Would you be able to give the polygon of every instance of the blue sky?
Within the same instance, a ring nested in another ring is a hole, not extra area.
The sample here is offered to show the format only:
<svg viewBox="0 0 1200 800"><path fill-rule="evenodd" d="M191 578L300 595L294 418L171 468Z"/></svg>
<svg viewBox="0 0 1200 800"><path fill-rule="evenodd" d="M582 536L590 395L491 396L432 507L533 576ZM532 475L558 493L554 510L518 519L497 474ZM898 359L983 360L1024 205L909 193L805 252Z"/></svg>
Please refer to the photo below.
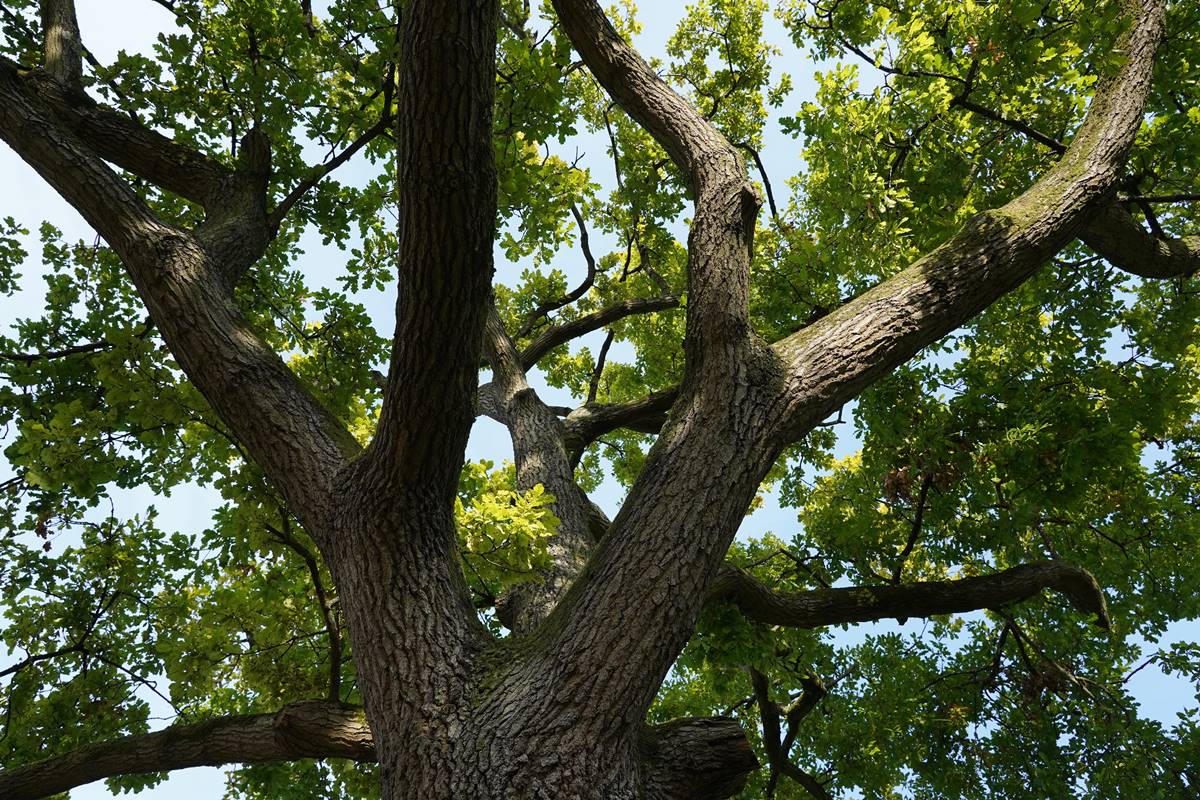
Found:
<svg viewBox="0 0 1200 800"><path fill-rule="evenodd" d="M85 43L102 62L110 62L119 50L148 52L157 34L173 26L170 14L150 0L76 0ZM94 235L82 219L10 151L0 145L0 216L12 215L31 230L43 219L53 220L69 239L91 239ZM175 491L168 502L142 491L121 492L116 498L121 515L135 514L152 502L159 508L161 526L191 532L203 528L217 500L210 491L188 486ZM1152 667L1142 671L1129 682L1145 713L1170 725L1176 710L1195 703L1195 688ZM177 772L167 782L138 796L155 800L186 800L221 797L224 775L219 769L202 768ZM684 8L682 0L654 0L643 5L639 12L645 28L637 43L647 56L664 54L664 46ZM811 74L816 67L791 45L779 24L772 19L766 36L783 51L779 68L791 74L796 88L787 104L792 107L813 94ZM799 170L799 145L772 125L762 153L778 197L784 194L784 180ZM0 298L0 323L6 325L26 309L40 305L41 292L40 265L32 259L25 265L22 291L12 298ZM484 419L472 435L468 456L499 461L512 455L506 430ZM745 533L759 534L771 530L789 539L797 525L794 512L779 508L771 496L765 507L746 520ZM317 284L332 279L320 265L337 262L338 254L328 252L314 236L306 242L308 252L302 263ZM363 298L381 330L390 331L393 300L389 292ZM610 181L603 140L583 138L581 144L601 181ZM1173 626L1162 643L1181 638L1200 639L1200 627L1193 623ZM100 783L72 791L72 798L91 800L113 797ZM612 512L619 499L616 487L608 485L598 493L597 500ZM564 268L582 270L583 259L578 254L563 253ZM847 640L861 638L868 625L846 633ZM839 447L843 453L854 449L854 441L846 437ZM355 170L353 163L343 169L352 177ZM6 465L0 465L0 478L8 471ZM0 656L0 667L8 660Z"/></svg>

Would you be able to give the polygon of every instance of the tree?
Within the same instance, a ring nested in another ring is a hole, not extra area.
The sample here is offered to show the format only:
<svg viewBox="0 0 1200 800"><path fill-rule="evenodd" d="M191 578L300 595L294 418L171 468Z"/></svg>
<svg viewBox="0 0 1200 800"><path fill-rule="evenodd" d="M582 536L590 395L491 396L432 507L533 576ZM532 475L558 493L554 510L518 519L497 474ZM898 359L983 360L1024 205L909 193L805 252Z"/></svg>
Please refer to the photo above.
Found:
<svg viewBox="0 0 1200 800"><path fill-rule="evenodd" d="M821 72L818 97L783 120L807 148L789 200L779 205L760 157L767 106L785 103L788 80L772 82L761 0L700 0L669 43L670 64L646 63L631 46L632 9L604 13L595 0L553 0L539 17L517 0L330 4L159 0L179 21L156 53L101 65L84 46L71 0L16 1L1 7L0 136L100 234L92 247L41 228L49 285L44 316L20 321L2 346L12 479L4 485L6 645L27 655L9 667L0 796L35 799L105 776L130 789L185 765L243 763L230 784L238 796L626 798L829 797L856 785L870 796L967 797L1194 797L1200 732L1194 712L1170 730L1136 715L1124 684L1141 636L1196 614L1199 405L1194 175L1200 159L1200 8L1191 2L786 2L779 11L794 40L820 57L858 59L882 84L864 92L846 60ZM190 480L218 488L225 502L200 540L160 531L153 518L96 515L114 486L168 491ZM800 511L796 540L734 538L765 484ZM310 289L293 266L306 225L349 252L335 282ZM582 129L607 135L618 185L609 194L558 152ZM507 426L515 464L463 463L468 434L481 413ZM921 637L887 634L837 647L822 630L849 622L932 617ZM180 720L154 734L136 689L165 674ZM380 338L356 297L395 279L395 334ZM831 417L853 401L861 452L834 460ZM589 497L609 469L628 491L611 521ZM24 255L17 221L8 219L0 250L4 289ZM587 277L572 289L552 264L575 236ZM364 185L339 184L331 173L355 157L381 166ZM578 402L560 409L529 385L534 367ZM1167 670L1200 674L1194 646L1155 655ZM527 271L493 280L494 248ZM305 142L329 144L329 157L309 167ZM597 356L570 343L604 330ZM616 246L594 257L589 224ZM70 529L80 541L58 551L53 538Z"/></svg>

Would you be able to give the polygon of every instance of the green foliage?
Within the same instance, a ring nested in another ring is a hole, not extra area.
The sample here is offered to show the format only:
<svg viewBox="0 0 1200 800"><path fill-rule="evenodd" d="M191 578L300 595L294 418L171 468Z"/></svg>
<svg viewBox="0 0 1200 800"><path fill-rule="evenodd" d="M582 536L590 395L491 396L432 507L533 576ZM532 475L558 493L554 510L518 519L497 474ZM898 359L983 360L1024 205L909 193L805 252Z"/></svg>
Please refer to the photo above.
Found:
<svg viewBox="0 0 1200 800"><path fill-rule="evenodd" d="M535 579L550 563L546 548L548 539L556 533L559 521L550 509L555 499L539 484L524 493L515 489L515 470L510 463L496 471L491 462L467 462L460 477L459 495L455 503L455 517L466 576L471 590L492 606L507 588Z"/></svg>

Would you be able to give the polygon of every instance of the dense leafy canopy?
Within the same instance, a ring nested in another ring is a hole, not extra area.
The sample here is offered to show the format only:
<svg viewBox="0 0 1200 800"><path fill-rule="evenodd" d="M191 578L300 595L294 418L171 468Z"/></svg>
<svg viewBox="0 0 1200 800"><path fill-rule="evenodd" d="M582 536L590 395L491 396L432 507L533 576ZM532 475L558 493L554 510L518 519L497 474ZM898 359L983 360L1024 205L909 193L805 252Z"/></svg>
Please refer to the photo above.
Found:
<svg viewBox="0 0 1200 800"><path fill-rule="evenodd" d="M730 605L711 608L662 689L653 719L729 712L743 719L758 747L782 724L790 759L824 788L757 772L743 795L947 798L1187 797L1200 786L1200 720L1194 704L1171 727L1139 716L1127 686L1146 639L1200 613L1200 290L1195 277L1161 281L1134 279L1077 244L975 320L867 390L839 424L817 430L780 460L769 481L798 522L768 533L752 514L728 558L779 590L950 579L1054 557L1088 569L1106 592L1114 627L1107 631L1051 595L991 611L856 631L787 629L748 622ZM12 667L3 672L0 763L12 765L152 725L148 692L159 693L183 721L264 710L329 693L360 703L332 582L306 533L167 353L116 256L100 242L69 241L52 225L8 207L0 224L0 292L32 282L18 273L38 224L46 293L0 337L0 413L12 475L0 493L0 607ZM754 328L776 341L900 270L982 210L1010 200L1051 164L1080 122L1118 26L1118 4L1060 0L783 0L696 0L653 65L758 166L768 132L781 126L802 154L783 176L751 172L772 194L756 233L751 302ZM260 334L363 443L375 428L390 324L365 310L394 287L393 139L380 124L392 104L396 9L356 0L317 4L255 0L174 0L175 27L149 51L89 64L84 80L97 98L232 165L240 158L242 137L256 125L273 144L271 191L277 202L323 170L312 165L359 144L353 160L296 200L268 251L238 288L238 300ZM575 401L626 402L675 385L683 365L687 188L664 151L611 101L581 64L548 9L504 0L498 57L495 147L500 180L497 307L518 345L620 302L659 299L653 311L610 320L606 333L553 347L538 362L544 382ZM1175 0L1146 119L1123 188L1133 212L1164 235L1194 233L1200 225L1200 4ZM501 634L493 608L506 589L535 575L557 523L545 491L519 492L510 465L471 461L463 469L457 512L465 573L481 614ZM367 797L373 767L334 761L247 767L231 773L230 797ZM588 447L577 470L582 489L617 493L637 476L653 435L620 429ZM188 483L213 488L222 505L198 535L162 529L154 512L132 515L116 490L143 487L164 498ZM0 7L0 53L23 64L38 64L39 22L34 0L15 0ZM801 101L763 29L779 22L816 67L814 97ZM1156 667L1200 681L1200 647L1182 644L1155 654ZM157 213L186 224L201 212L169 192L136 183ZM636 9L627 2L611 14L625 34L638 32ZM316 268L302 251L319 240L327 245ZM155 782L140 775L113 781L128 789Z"/></svg>

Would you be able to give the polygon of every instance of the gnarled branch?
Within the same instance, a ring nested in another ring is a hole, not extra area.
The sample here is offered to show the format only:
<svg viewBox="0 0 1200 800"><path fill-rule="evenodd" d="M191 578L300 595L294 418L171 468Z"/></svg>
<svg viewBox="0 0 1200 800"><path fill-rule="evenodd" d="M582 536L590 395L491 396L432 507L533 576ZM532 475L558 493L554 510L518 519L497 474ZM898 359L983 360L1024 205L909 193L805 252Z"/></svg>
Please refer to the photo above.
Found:
<svg viewBox="0 0 1200 800"><path fill-rule="evenodd" d="M515 588L502 604L503 621L514 631L526 631L546 617L583 568L593 543L591 504L574 481L574 467L565 445L565 429L555 412L542 401L528 384L523 366L496 310L491 307L485 337L485 349L493 368L492 391L510 432L514 454L518 488L528 490L539 484L554 497L553 509L560 521L558 533L547 545L551 563L540 581Z"/></svg>
<svg viewBox="0 0 1200 800"><path fill-rule="evenodd" d="M360 708L321 700L293 703L272 714L230 716L84 746L63 755L0 772L0 796L10 800L37 800L101 779L119 775L162 772L199 766L219 766L231 763L267 763L305 758L345 758L360 761L375 761L374 740Z"/></svg>
<svg viewBox="0 0 1200 800"><path fill-rule="evenodd" d="M751 620L767 624L809 628L890 618L900 619L958 613L1003 606L1024 600L1046 589L1052 589L1065 595L1076 609L1096 616L1096 624L1106 628L1110 623L1103 594L1093 576L1082 568L1056 561L1044 561L1014 567L994 574L957 580L889 585L820 589L805 592L789 593L773 590L743 570L735 567L725 567L709 589L709 601L731 601Z"/></svg>
<svg viewBox="0 0 1200 800"><path fill-rule="evenodd" d="M678 396L678 386L669 389L657 391L637 400L621 403L588 403L570 412L564 421L566 441L569 451L578 454L599 437L618 428L626 428L645 433L657 433L665 423L667 413Z"/></svg>
<svg viewBox="0 0 1200 800"><path fill-rule="evenodd" d="M749 773L759 766L753 751L739 723L734 719L715 717L711 718L687 718L644 729L639 741L639 749L644 765L646 796L654 798L688 798L692 800L724 800L737 794L743 788Z"/></svg>

